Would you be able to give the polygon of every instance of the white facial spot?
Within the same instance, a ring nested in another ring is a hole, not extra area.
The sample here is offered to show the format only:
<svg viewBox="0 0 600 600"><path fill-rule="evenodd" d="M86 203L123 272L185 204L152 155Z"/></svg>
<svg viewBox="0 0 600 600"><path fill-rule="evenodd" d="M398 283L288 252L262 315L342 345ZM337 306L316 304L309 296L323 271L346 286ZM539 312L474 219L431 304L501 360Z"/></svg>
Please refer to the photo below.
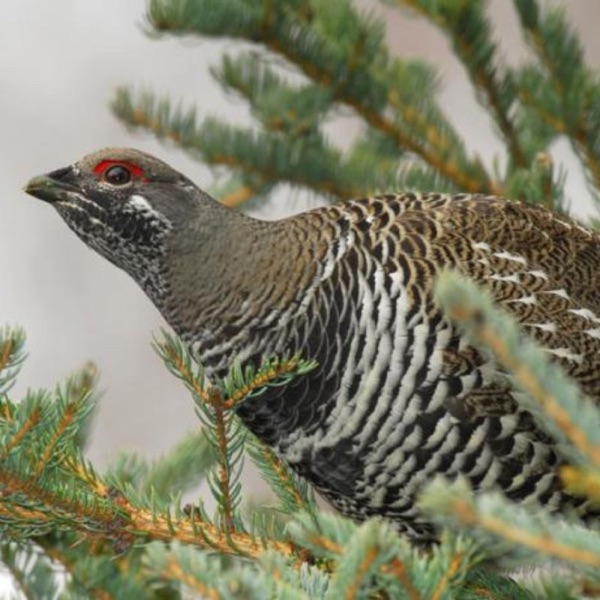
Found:
<svg viewBox="0 0 600 600"><path fill-rule="evenodd" d="M128 203L133 207L145 211L153 213L155 212L154 210L147 200L147 199L142 196L138 195L131 195L128 199Z"/></svg>

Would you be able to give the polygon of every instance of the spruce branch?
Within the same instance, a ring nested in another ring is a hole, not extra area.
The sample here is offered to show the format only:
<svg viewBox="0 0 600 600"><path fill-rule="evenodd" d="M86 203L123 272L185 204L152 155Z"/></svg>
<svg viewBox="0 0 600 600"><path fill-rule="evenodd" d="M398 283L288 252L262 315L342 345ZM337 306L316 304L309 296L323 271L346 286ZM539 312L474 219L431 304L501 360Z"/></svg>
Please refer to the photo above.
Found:
<svg viewBox="0 0 600 600"><path fill-rule="evenodd" d="M503 176L489 174L478 157L469 158L463 141L436 102L437 83L432 69L420 62L391 57L384 44L382 23L357 11L348 0L332 3L314 0L310 5L259 1L241 5L231 0L216 4L208 0L193 0L182 5L179 0L150 0L147 15L149 35L188 35L233 36L259 45L259 49L234 58L227 55L213 73L225 89L242 95L261 127L262 132L231 132L222 123L212 122L216 141L223 144L217 153L198 152L204 161L241 171L244 180L240 191L227 201L237 205L258 189L266 193L281 180L304 186L330 198L349 198L386 191L400 186L508 195L561 208L563 180L546 184L537 165L537 156L545 154L557 131L523 97L544 94L503 64L482 3L443 1L435 4L418 0L395 0L395 4L411 7L442 29L450 38L474 85L476 93L496 124L509 152L508 166ZM322 125L330 115L348 107L366 126L365 135L380 134L395 148L395 160L389 162L362 150L360 142L347 153L337 155L323 140ZM182 128L157 131L158 120L142 118L147 108L127 107L125 102L117 101L113 110L127 124L136 126L136 116L160 137L165 135L181 141ZM271 67L273 56L285 59L284 67L295 69L307 78L303 85L289 86L282 74ZM265 165L256 163L261 156L270 158ZM296 158L283 168L288 157ZM158 103L165 110L167 101Z"/></svg>
<svg viewBox="0 0 600 600"><path fill-rule="evenodd" d="M36 406L29 414L22 424L16 426L13 432L2 440L2 447L0 450L0 461L6 459L14 448L18 447L26 436L39 424L41 417L41 411ZM10 403L4 402L3 404L4 412L6 416L6 420L10 419L10 422L13 423L13 417L10 413Z"/></svg>
<svg viewBox="0 0 600 600"><path fill-rule="evenodd" d="M549 129L548 138L554 137L558 134L567 134L568 127L564 120L562 101L558 93L545 76L542 69L534 65L526 65L519 71L519 96L523 104L530 109L529 113L530 121L537 116Z"/></svg>
<svg viewBox="0 0 600 600"><path fill-rule="evenodd" d="M65 386L58 387L54 399L44 394L30 394L17 406L5 400L3 413L11 416L0 430L0 493L3 498L0 510L4 517L4 525L17 537L31 535L32 531L45 531L50 518L54 518L59 528L75 519L87 520L90 525L98 518L114 517L114 513L103 498L104 490L91 468L79 455L79 429L84 427L93 406L92 388L93 374L85 372L69 379Z"/></svg>
<svg viewBox="0 0 600 600"><path fill-rule="evenodd" d="M119 515L119 511L109 499L96 494L90 489L87 493L71 481L67 487L66 482L52 478L53 473L34 474L31 478L22 473L23 467L2 465L0 472L0 486L3 502L0 506L0 513L3 517L4 526L18 537L28 537L33 532L39 533L48 531L53 525L61 529L71 526L76 521L81 521L83 530L101 527L101 523L112 524ZM57 471L50 467L47 471Z"/></svg>
<svg viewBox="0 0 600 600"><path fill-rule="evenodd" d="M216 456L216 470L209 471L208 482L213 495L217 501L224 530L229 533L243 528L238 512L241 495L239 480L243 463L243 454L245 430L224 398L221 390L218 386L206 384L202 368L194 368L192 360L182 343L174 337L165 333L163 341L154 344L171 372L184 382L193 395L196 404L198 416L205 425L204 432Z"/></svg>
<svg viewBox="0 0 600 600"><path fill-rule="evenodd" d="M496 559L519 564L528 556L531 561L531 552L536 553L538 562L549 557L559 559L593 576L600 572L600 535L581 526L571 525L546 513L544 509L529 510L523 506L518 506L496 493L474 495L463 480L450 484L442 480L436 480L427 486L421 497L420 504L438 523L462 530L466 528L479 540L483 547L495 548L496 552L488 551L488 559L497 554Z"/></svg>
<svg viewBox="0 0 600 600"><path fill-rule="evenodd" d="M182 381L195 398L209 406L211 401L207 386L205 386L204 375L201 369L196 369L191 358L178 338L163 331L163 341L154 340L154 347L157 352L170 372Z"/></svg>
<svg viewBox="0 0 600 600"><path fill-rule="evenodd" d="M63 579L64 589L62 593L65 597L88 597L103 600L126 598L145 597L144 581L140 581L137 567L139 552L133 550L126 554L114 555L114 548L104 540L98 538L85 541L68 532L59 533L55 532L36 539L34 547L41 549L52 562L55 569L62 568L64 577ZM48 598L45 593L41 598Z"/></svg>
<svg viewBox="0 0 600 600"><path fill-rule="evenodd" d="M216 457L212 447L203 431L198 429L187 434L172 450L149 466L143 475L139 484L142 493L151 493L158 494L159 499L166 501L175 491L182 493L197 485L206 477L207 473L215 464Z"/></svg>
<svg viewBox="0 0 600 600"><path fill-rule="evenodd" d="M18 406L5 401L10 421L5 421L1 430L2 442L9 440L10 452L4 452L0 466L0 518L4 532L15 538L39 538L51 531L71 532L81 539L98 540L112 539L119 547L127 547L136 540L182 540L189 544L233 555L257 557L270 548L294 558L297 553L291 544L263 539L236 529L230 531L215 524L196 511L193 519L180 516L154 504L154 499L145 500L126 486L121 492L110 486L89 467L78 453L77 427L82 426L93 404L90 390L80 382L86 380L85 375L73 384L58 388L55 398L42 394L31 394ZM197 377L190 381L184 369L192 388L208 398ZM180 357L179 368L188 359ZM79 397L71 396L77 390ZM44 415L40 419L31 415ZM233 453L238 451L233 443Z"/></svg>
<svg viewBox="0 0 600 600"><path fill-rule="evenodd" d="M326 562L336 581L335 587L328 590L328 598L344 598L348 582L351 592L355 594L357 581L353 570L349 580L344 581L343 576L339 575L337 569L350 560L362 565L383 585L382 577L388 585L391 582L401 585L402 595L406 594L410 600L421 600L422 598L411 577L410 569L406 563L408 545L391 530L385 523L372 520L359 525L336 515L321 513L317 515L306 513L300 513L297 518L288 524L288 529L293 539L298 541L302 547L306 548L316 557ZM377 568L373 570L373 556L371 552L374 543L378 545L377 552L387 559L377 563Z"/></svg>
<svg viewBox="0 0 600 600"><path fill-rule="evenodd" d="M328 591L328 597L332 599L339 598L346 598L350 600L361 597L372 584L372 579L380 574L383 569L388 569L391 562L397 557L397 536L391 535L387 539L376 524L372 522L360 527L354 531L352 537L345 543Z"/></svg>
<svg viewBox="0 0 600 600"><path fill-rule="evenodd" d="M26 356L24 352L25 334L23 329L5 326L0 329L0 396L7 394L11 387L15 379ZM4 418L9 418L9 415L0 415L0 420Z"/></svg>
<svg viewBox="0 0 600 600"><path fill-rule="evenodd" d="M277 497L284 512L292 515L302 511L313 513L316 509L307 484L299 479L283 461L267 446L255 437L250 435L247 441L247 452L263 477Z"/></svg>
<svg viewBox="0 0 600 600"><path fill-rule="evenodd" d="M484 555L479 544L464 537L444 533L438 546L425 550L412 547L384 521L372 520L357 524L336 515L322 513L315 515L302 513L287 525L293 539L313 554L332 575L326 597L331 599L365 597L368 590L383 597L428 600L461 597L469 591L473 592L472 598L479 597L473 591L476 569L483 561ZM481 597L495 597L492 592L511 587L503 577L498 575L484 582L477 577L477 586L482 593Z"/></svg>
<svg viewBox="0 0 600 600"><path fill-rule="evenodd" d="M316 367L313 361L304 361L295 355L288 359L274 359L267 361L257 370L251 367L242 368L235 364L228 377L218 385L207 386L201 369L194 369L191 358L181 343L172 336L165 334L164 341L155 344L159 353L171 371L183 381L194 396L200 416L206 427L205 434L213 447L218 464L216 474L209 478L209 485L219 504L225 530L234 531L243 526L237 513L240 497L239 477L241 472L242 455L246 442L246 431L233 412L238 404L248 398L258 396L271 387L286 385L294 378L305 374ZM255 439L252 445L251 455L282 501L285 510L294 510L311 506L305 489L301 488L289 471L269 449L260 447Z"/></svg>
<svg viewBox="0 0 600 600"><path fill-rule="evenodd" d="M253 115L267 131L280 131L296 139L319 135L320 125L333 108L331 91L318 85L290 85L256 53L234 57L225 54L219 68L210 70L213 75L226 91L235 92L247 101Z"/></svg>
<svg viewBox="0 0 600 600"><path fill-rule="evenodd" d="M236 453L241 457L243 450L245 438L245 433L239 421L234 422L235 418L233 412L228 412L222 400L221 391L215 388L210 388L211 405L213 410L218 468L216 483L218 490L214 495L220 502L222 523L225 531L231 532L237 529L241 520L236 513L240 501L239 486L239 476L241 472L242 460L237 457ZM236 473L231 467L239 465ZM235 436L239 439L234 441Z"/></svg>
<svg viewBox="0 0 600 600"><path fill-rule="evenodd" d="M600 97L600 84L596 75L585 65L582 48L574 29L567 21L564 10L556 7L541 9L536 0L515 0L515 5L528 43L538 59L539 68L531 67L524 73L522 80L524 91L523 100L531 102L533 107L560 133L568 133L567 137L585 169L592 189L600 188L600 145L598 138L600 119L597 108Z"/></svg>
<svg viewBox="0 0 600 600"><path fill-rule="evenodd" d="M306 374L316 368L317 364L315 361L307 361L302 359L297 354L287 358L275 358L264 361L259 369L255 370L251 365L242 370L240 364L235 364L223 384L226 397L223 400L224 408L232 409L245 399L258 396L263 393L269 388L274 387L286 386L293 379Z"/></svg>
<svg viewBox="0 0 600 600"><path fill-rule="evenodd" d="M247 533L238 531L230 531L225 533L218 527L203 517L199 520L199 512L194 510L191 519L177 519L170 516L158 516L147 510L136 509L132 507L129 513L132 533L144 536L149 540L160 540L168 542L175 540L203 549L214 550L225 555L238 556L244 558L258 558L266 551L273 550L294 559L298 556L297 549L292 543L258 538Z"/></svg>
<svg viewBox="0 0 600 600"><path fill-rule="evenodd" d="M216 586L212 583L206 583L197 577L197 573L201 572L199 568L194 569L193 574L187 571L173 558L166 563L163 569L159 572L159 576L164 579L177 581L186 587L191 591L196 593L199 598L204 598L210 600L218 600L223 597Z"/></svg>
<svg viewBox="0 0 600 600"><path fill-rule="evenodd" d="M144 568L150 578L181 584L200 597L210 599L243 599L266 598L265 578L263 573L250 565L242 563L232 565L221 557L198 552L177 542L167 548L164 544L152 543L147 547L143 562Z"/></svg>
<svg viewBox="0 0 600 600"><path fill-rule="evenodd" d="M33 471L33 478L38 477L52 459L59 460L64 464L73 467L75 471L85 477L87 470L81 464L81 469L65 459L71 454L69 450L89 414L93 409L93 404L89 400L91 393L91 389L87 383L80 385L81 381L73 384L70 380L63 389L59 388L56 395L56 400L52 405L52 409L55 414L50 416L54 423L54 427L47 432L43 432L40 441L44 444L37 447L43 451L38 457L38 462ZM89 384L94 384L92 379Z"/></svg>
<svg viewBox="0 0 600 600"><path fill-rule="evenodd" d="M463 145L440 110L435 107L432 89L421 87L416 102L404 93L405 87L396 74L407 70L399 59L390 59L384 47L381 25L359 14L348 1L332 3L316 1L308 13L301 6L264 2L242 7L230 0L215 4L205 0L194 0L183 5L173 0L151 0L147 12L148 21L154 34L189 35L227 35L261 43L265 48L287 60L318 86L330 90L334 101L351 108L367 124L390 138L400 147L412 152L460 188L467 191L490 192L497 191L479 160L468 160Z"/></svg>
<svg viewBox="0 0 600 600"><path fill-rule="evenodd" d="M199 124L194 110L173 109L166 99L159 100L147 92L137 96L122 87L117 92L113 104L113 110L116 116L130 127L140 127L151 132L160 139L167 139L209 164L229 168L241 174L244 186L234 199L237 203L243 198L263 194L273 185L286 181L293 185L305 187L328 197L341 198L351 198L361 194L364 188L345 183L344 174L350 174L350 167L344 168L344 162L340 153L329 145L319 134L306 138L289 139L276 131L258 132L248 129L232 127L209 117Z"/></svg>
<svg viewBox="0 0 600 600"><path fill-rule="evenodd" d="M507 176L505 183L507 194L511 197L526 198L531 204L540 204L552 210L561 211L563 198L562 193L565 177L564 172L560 172L555 176L554 165L550 154L541 151L535 158L529 169L513 169Z"/></svg>
<svg viewBox="0 0 600 600"><path fill-rule="evenodd" d="M297 556L294 546L290 543L259 539L246 533L236 531L227 533L204 517L199 518L199 513L195 512L192 519L174 516L168 513L161 513L134 505L125 497L113 491L105 498L80 497L70 500L62 495L41 491L31 485L18 487L18 480L2 471L0 475L0 484L3 488L22 494L18 500L4 496L4 502L0 507L3 522L13 534L18 526L25 527L24 534L28 537L55 529L58 523L59 528L77 533L90 540L112 539L130 544L136 539L171 541L178 540L197 547L217 551L223 554L256 558L270 548L292 558Z"/></svg>
<svg viewBox="0 0 600 600"><path fill-rule="evenodd" d="M411 8L436 24L449 39L457 56L461 61L477 93L477 97L482 105L490 110L499 129L507 145L510 159L514 167L528 167L533 157L527 154L521 142L515 119L511 114L516 98L516 91L511 71L501 65L496 44L492 39L490 22L485 13L485 2L456 2L452 0L443 0L433 4L425 0L395 0L398 5Z"/></svg>
<svg viewBox="0 0 600 600"><path fill-rule="evenodd" d="M240 175L233 190L227 190L221 202L229 206L236 206L266 194L274 185L284 182L307 189L331 199L347 199L378 191L386 191L399 186L457 190L433 168L422 168L409 159L404 160L401 151L390 139L370 129L343 154L329 146L320 133L297 138L273 126L272 131L262 134L225 125L213 119L207 119L196 127L197 118L194 111L173 110L166 99L160 100L148 93L137 95L122 88L117 94L113 109L119 118L129 126L146 128L158 137L173 140L176 144L209 164L229 168Z"/></svg>

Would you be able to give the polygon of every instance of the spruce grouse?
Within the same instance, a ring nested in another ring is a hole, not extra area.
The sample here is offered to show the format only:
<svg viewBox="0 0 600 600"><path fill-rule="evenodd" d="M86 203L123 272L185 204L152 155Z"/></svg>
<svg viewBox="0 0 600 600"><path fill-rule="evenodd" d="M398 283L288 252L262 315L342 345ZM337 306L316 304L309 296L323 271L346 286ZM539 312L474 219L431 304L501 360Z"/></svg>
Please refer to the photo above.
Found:
<svg viewBox="0 0 600 600"><path fill-rule="evenodd" d="M358 520L377 514L395 521L399 529L418 542L434 539L435 530L414 504L418 490L436 474L466 477L476 490L499 489L515 501L537 501L552 510L574 510L586 519L596 515L582 499L564 492L556 471L563 460L555 444L515 402L501 370L467 343L432 300L432 284L440 269L453 268L490 290L498 304L517 317L525 331L535 338L593 399L600 399L600 236L568 218L538 207L481 195L393 194L343 202L273 222L258 221L221 205L164 162L136 150L112 148L93 153L73 165L31 180L25 191L51 203L82 241L133 277L212 377L224 376L233 362L260 364L264 359L300 351L303 357L316 360L319 366L307 375L242 403L238 410L243 422L343 513Z"/></svg>

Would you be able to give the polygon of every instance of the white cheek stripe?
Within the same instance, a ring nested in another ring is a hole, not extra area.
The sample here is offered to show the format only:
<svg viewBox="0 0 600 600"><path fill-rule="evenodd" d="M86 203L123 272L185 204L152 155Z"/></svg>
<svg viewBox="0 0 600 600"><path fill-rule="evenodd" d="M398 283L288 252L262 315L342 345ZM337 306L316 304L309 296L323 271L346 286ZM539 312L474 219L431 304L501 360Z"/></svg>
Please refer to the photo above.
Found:
<svg viewBox="0 0 600 600"><path fill-rule="evenodd" d="M140 195L131 195L128 199L128 203L133 207L146 211L150 212L154 214L156 212L150 204L147 199Z"/></svg>

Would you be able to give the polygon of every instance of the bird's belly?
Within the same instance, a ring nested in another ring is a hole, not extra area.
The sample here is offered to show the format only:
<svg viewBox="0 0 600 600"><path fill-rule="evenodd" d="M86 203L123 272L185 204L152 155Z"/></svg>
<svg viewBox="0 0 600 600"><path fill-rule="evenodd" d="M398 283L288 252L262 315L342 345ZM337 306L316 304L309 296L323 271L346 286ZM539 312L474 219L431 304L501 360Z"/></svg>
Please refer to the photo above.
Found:
<svg viewBox="0 0 600 600"><path fill-rule="evenodd" d="M417 525L418 517L414 502L416 492L432 473L448 470L452 463L456 471L460 470L460 459L454 458L462 441L452 417L442 405L448 393L448 385L442 376L442 351L451 335L449 330L438 331L435 339L427 326L417 324L408 332L396 332L391 328L376 336L360 327L345 345L341 339L320 346L317 358L319 369L295 380L284 389L273 389L240 405L239 414L253 432L270 445L301 475L307 479L343 513L359 519L374 515L392 518L413 535L430 531L427 525ZM476 445L469 449L474 453L478 451Z"/></svg>
<svg viewBox="0 0 600 600"><path fill-rule="evenodd" d="M434 539L433 528L416 508L417 494L437 473L451 479L464 475L475 489L500 489L515 500L539 499L555 509L564 500L556 474L557 454L523 413L461 414L463 400L484 384L481 363L455 364L449 375L446 353L450 349L459 353L464 349L454 330L424 302L417 309L400 286L394 295L390 292L385 303L375 293L365 291L353 297L341 297L337 304L327 304L316 299L309 317L289 321L289 326L248 337L252 340L238 354L258 366L262 359L296 352L318 363L318 368L282 387L274 387L257 397L248 398L237 409L244 423L343 513L358 520L377 515L392 519L399 529L420 540ZM231 360L230 354L219 359L224 365Z"/></svg>
<svg viewBox="0 0 600 600"><path fill-rule="evenodd" d="M556 474L557 458L554 449L531 428L530 417L524 413L460 418L447 409L450 390L469 394L477 378L470 372L452 381L445 376L443 363L444 333L437 332L438 345L428 343L429 332L413 334L411 349L398 361L391 344L383 340L372 352L361 347L360 352L347 351L345 362L336 361L322 355L318 371L295 379L289 387L274 389L240 406L239 414L253 432L274 448L282 458L344 514L359 520L372 516L381 516L393 520L400 530L420 541L434 540L434 529L416 508L416 499L421 489L438 474L453 479L463 475L475 489L500 489L516 501L538 499L556 509L565 499ZM363 359L370 354L372 358L366 364Z"/></svg>

